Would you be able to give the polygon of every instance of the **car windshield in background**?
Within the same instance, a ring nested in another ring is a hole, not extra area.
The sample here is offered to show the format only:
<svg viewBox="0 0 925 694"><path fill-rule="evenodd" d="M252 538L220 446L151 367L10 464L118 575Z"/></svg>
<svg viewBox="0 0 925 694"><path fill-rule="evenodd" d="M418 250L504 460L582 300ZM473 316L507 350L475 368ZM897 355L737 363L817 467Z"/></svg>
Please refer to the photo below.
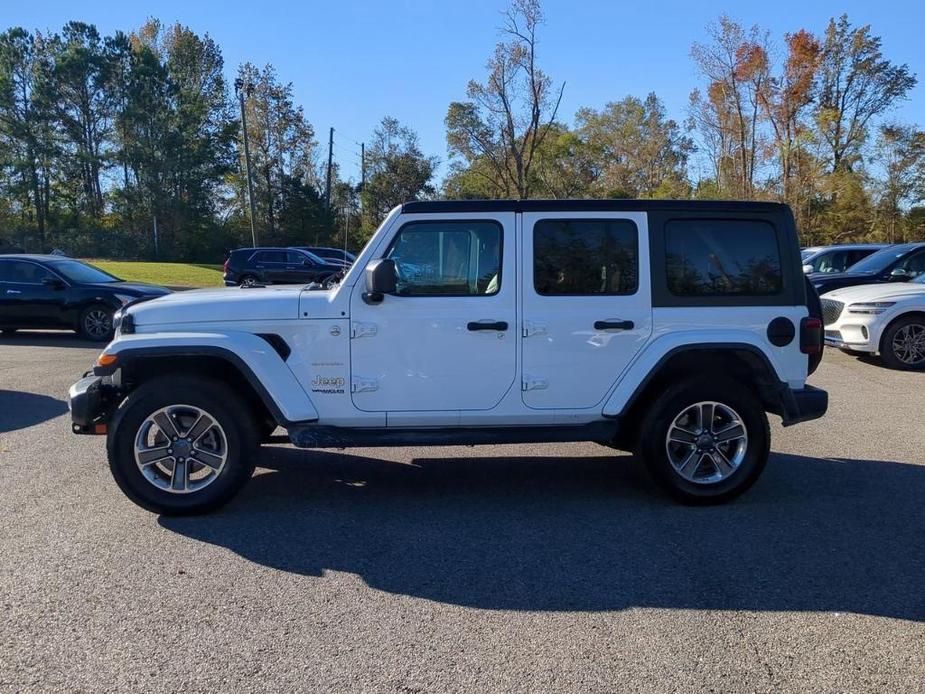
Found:
<svg viewBox="0 0 925 694"><path fill-rule="evenodd" d="M95 267L73 260L66 260L52 263L52 267L60 274L68 280L77 283L109 283L122 281L120 279L109 274Z"/></svg>
<svg viewBox="0 0 925 694"><path fill-rule="evenodd" d="M298 252L307 256L314 263L323 265L328 264L326 260L311 252L307 251L303 249L297 249Z"/></svg>
<svg viewBox="0 0 925 694"><path fill-rule="evenodd" d="M888 247L874 253L848 268L846 272L869 273L874 274L882 271L888 268L891 264L919 246L916 244L902 244Z"/></svg>

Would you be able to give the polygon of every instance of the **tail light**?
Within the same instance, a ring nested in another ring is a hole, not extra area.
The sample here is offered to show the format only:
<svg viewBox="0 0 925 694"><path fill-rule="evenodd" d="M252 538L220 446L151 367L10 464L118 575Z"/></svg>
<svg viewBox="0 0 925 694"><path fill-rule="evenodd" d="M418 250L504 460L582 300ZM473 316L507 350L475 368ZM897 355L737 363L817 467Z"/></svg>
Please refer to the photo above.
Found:
<svg viewBox="0 0 925 694"><path fill-rule="evenodd" d="M824 342L823 337L823 325L822 320L816 317L806 317L801 320L800 329L800 349L802 353L810 355L814 354L818 354L822 352Z"/></svg>
<svg viewBox="0 0 925 694"><path fill-rule="evenodd" d="M223 271L226 275L229 271L230 258L224 262L223 269Z"/></svg>

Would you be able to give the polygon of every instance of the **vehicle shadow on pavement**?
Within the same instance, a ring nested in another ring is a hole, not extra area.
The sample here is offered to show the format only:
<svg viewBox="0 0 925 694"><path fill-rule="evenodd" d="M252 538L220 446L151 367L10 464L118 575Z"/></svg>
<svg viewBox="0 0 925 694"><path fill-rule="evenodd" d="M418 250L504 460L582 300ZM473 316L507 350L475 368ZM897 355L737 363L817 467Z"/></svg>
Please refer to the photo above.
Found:
<svg viewBox="0 0 925 694"><path fill-rule="evenodd" d="M225 511L207 517L159 519L162 527L191 538L225 547L245 558L274 569L312 576L331 570L355 573L371 587L388 592L476 608L516 610L618 610L635 607L713 610L850 612L925 621L925 467L881 461L821 459L775 453L760 483L735 503L711 507L682 507L661 496L630 457L482 457L451 459L415 459L411 465L346 454L270 448L260 464L266 468Z"/></svg>
<svg viewBox="0 0 925 694"><path fill-rule="evenodd" d="M0 389L0 434L29 427L54 418L66 412L68 408L66 402L44 395L20 391L14 391Z"/></svg>

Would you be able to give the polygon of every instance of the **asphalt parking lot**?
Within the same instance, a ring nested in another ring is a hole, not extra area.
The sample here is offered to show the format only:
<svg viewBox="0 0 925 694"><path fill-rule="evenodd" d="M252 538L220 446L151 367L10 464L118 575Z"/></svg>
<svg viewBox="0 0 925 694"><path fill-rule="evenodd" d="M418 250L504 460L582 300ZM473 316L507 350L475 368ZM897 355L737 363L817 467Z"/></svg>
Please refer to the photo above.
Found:
<svg viewBox="0 0 925 694"><path fill-rule="evenodd" d="M116 488L105 464L103 438L71 436L63 394L94 358L98 348L62 334L21 333L0 342L0 691L276 691L361 692L925 691L925 375L894 372L830 351L812 383L830 390L831 404L827 418L785 430L773 425L773 458L757 487L732 505L708 508L677 507L658 494L632 459L591 444L425 449L370 449L308 453L281 446L266 450L256 477L231 505L211 517L163 519L134 507Z"/></svg>

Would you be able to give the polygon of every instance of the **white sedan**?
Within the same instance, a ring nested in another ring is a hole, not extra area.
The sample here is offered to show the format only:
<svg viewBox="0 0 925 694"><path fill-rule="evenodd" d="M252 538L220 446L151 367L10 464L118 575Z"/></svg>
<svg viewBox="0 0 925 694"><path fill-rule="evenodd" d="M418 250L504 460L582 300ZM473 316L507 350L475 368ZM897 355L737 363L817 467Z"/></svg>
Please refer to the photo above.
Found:
<svg viewBox="0 0 925 694"><path fill-rule="evenodd" d="M925 370L925 274L908 283L869 284L840 289L824 294L821 298L826 344L850 353L878 353L885 364L892 368L907 370Z"/></svg>

